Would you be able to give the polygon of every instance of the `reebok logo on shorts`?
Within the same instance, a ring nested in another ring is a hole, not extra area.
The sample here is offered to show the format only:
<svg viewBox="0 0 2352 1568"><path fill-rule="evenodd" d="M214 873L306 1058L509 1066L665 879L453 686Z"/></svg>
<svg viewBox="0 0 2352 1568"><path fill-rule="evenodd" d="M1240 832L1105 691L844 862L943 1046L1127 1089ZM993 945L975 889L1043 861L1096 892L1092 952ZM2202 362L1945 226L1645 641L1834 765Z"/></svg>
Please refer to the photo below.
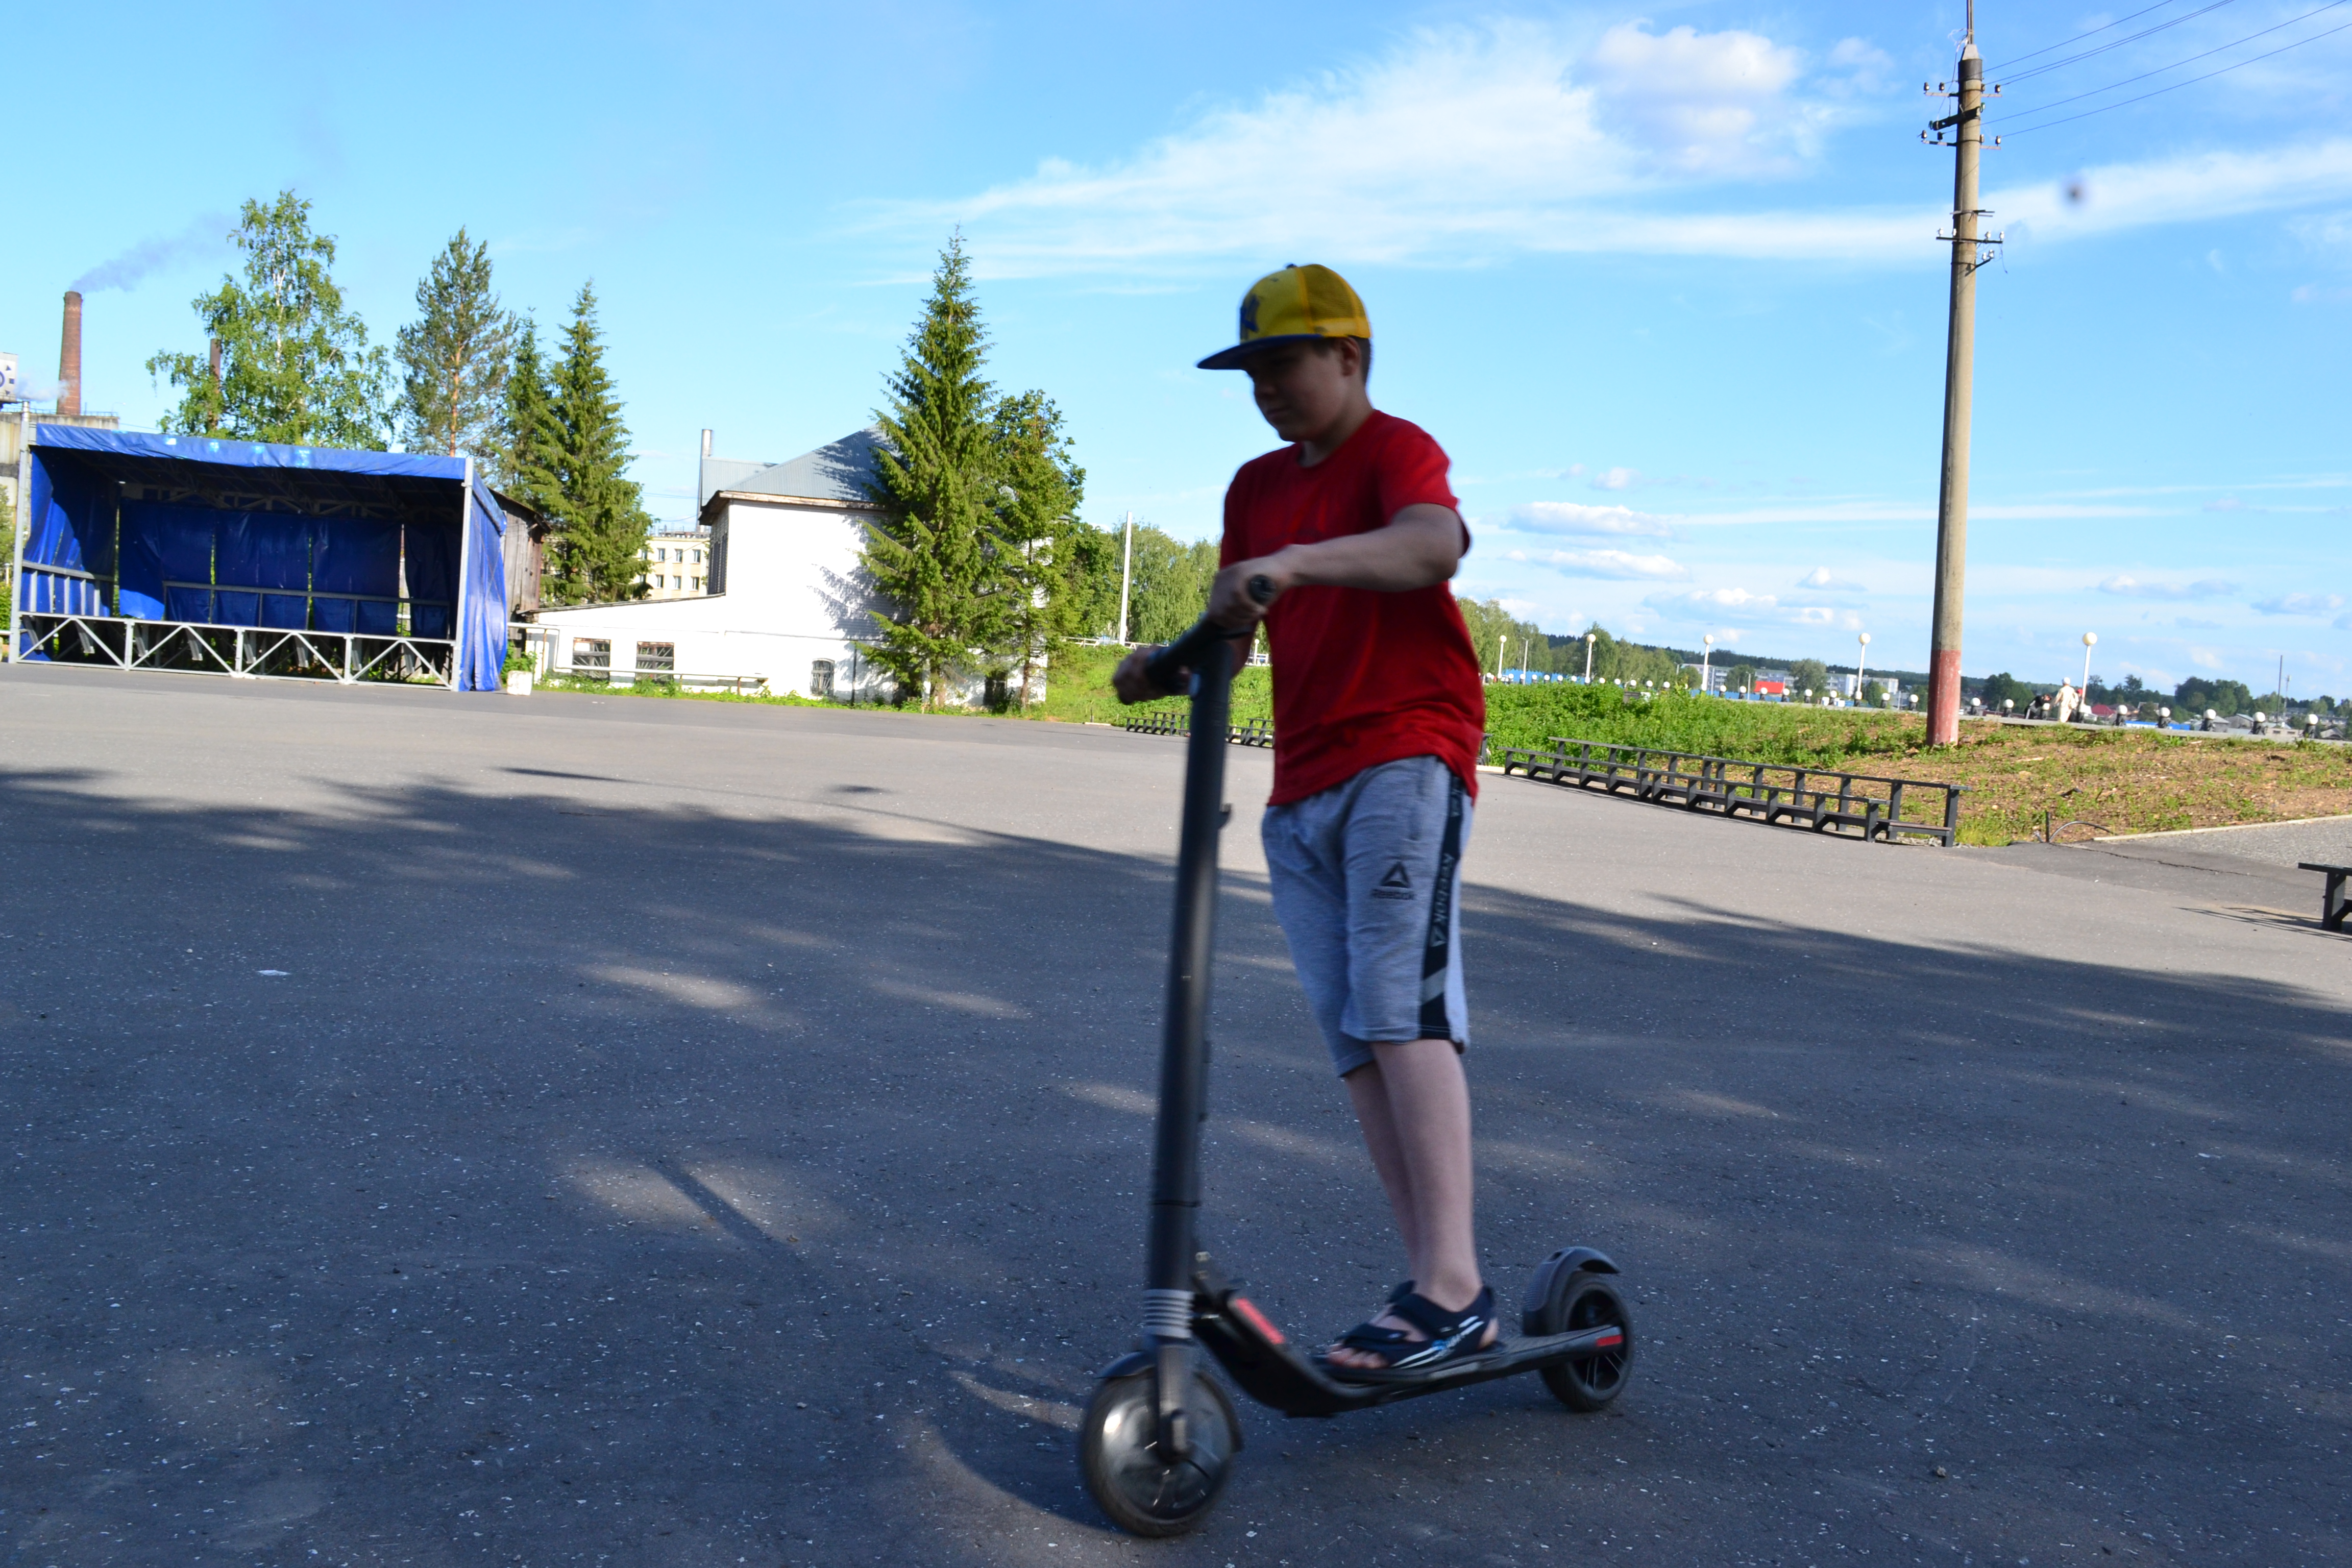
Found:
<svg viewBox="0 0 2352 1568"><path fill-rule="evenodd" d="M1411 900L1413 896L1410 875L1404 863L1400 859L1391 865L1371 894L1372 898L1387 900Z"/></svg>

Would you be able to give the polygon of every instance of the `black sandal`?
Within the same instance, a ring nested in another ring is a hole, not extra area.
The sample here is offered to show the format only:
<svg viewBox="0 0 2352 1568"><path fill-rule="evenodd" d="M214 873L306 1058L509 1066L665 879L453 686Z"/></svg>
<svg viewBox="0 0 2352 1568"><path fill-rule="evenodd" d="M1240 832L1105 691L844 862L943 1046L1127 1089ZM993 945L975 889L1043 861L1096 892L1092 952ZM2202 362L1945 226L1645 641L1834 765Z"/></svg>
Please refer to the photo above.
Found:
<svg viewBox="0 0 2352 1568"><path fill-rule="evenodd" d="M1416 1339L1400 1330L1382 1327L1368 1320L1340 1337L1339 1346L1382 1358L1384 1364L1377 1368L1352 1367L1324 1362L1328 1373L1338 1378L1375 1378L1401 1372L1419 1372L1492 1348L1483 1342L1486 1331L1494 1323L1495 1297L1491 1287L1483 1288L1477 1298L1459 1312L1449 1311L1408 1289L1409 1283L1392 1294L1387 1310L1418 1329L1426 1337Z"/></svg>

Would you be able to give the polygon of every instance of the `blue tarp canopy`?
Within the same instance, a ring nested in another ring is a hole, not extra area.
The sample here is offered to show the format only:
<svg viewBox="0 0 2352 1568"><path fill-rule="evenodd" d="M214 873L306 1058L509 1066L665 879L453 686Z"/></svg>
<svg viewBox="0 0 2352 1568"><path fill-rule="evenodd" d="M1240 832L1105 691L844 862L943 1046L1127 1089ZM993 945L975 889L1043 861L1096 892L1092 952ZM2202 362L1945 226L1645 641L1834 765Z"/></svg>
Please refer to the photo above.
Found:
<svg viewBox="0 0 2352 1568"><path fill-rule="evenodd" d="M27 519L16 606L19 614L71 615L436 639L454 643L453 684L460 690L495 690L506 654L508 602L501 541L507 520L485 479L462 458L295 447L215 437L37 425L28 450Z"/></svg>

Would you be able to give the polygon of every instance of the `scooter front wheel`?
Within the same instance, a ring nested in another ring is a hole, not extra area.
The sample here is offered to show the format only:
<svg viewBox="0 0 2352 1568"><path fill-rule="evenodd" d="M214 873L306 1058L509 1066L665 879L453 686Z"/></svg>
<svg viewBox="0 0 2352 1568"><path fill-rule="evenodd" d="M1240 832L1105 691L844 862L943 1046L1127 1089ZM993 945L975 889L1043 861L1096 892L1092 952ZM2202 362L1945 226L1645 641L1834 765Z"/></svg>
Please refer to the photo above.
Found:
<svg viewBox="0 0 2352 1568"><path fill-rule="evenodd" d="M1242 1443L1234 1408L1219 1383L1195 1370L1188 1405L1189 1454L1180 1460L1160 1452L1152 1370L1147 1368L1102 1380L1087 1407L1081 1434L1080 1462L1087 1488L1103 1512L1120 1529L1143 1537L1167 1537L1191 1531L1204 1519L1222 1493Z"/></svg>
<svg viewBox="0 0 2352 1568"><path fill-rule="evenodd" d="M1570 1410L1587 1414L1604 1409L1623 1392L1630 1372L1635 1343L1632 1316L1615 1276L1580 1268L1563 1274L1555 1283L1544 1308L1526 1324L1528 1332L1541 1334L1569 1333L1612 1325L1622 1331L1616 1346L1542 1368L1539 1373L1548 1389Z"/></svg>

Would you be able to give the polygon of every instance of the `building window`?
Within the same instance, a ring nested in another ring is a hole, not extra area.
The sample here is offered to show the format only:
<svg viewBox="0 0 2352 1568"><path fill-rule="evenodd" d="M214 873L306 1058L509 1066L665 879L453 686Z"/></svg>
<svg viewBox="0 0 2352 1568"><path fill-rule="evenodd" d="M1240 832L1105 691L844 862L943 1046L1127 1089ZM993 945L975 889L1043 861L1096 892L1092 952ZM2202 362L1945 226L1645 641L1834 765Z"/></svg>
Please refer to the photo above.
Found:
<svg viewBox="0 0 2352 1568"><path fill-rule="evenodd" d="M704 558L702 550L698 549L693 552L692 558L693 564L702 564Z"/></svg>
<svg viewBox="0 0 2352 1568"><path fill-rule="evenodd" d="M640 673L671 673L675 671L675 647L672 642L638 642L635 650L635 668Z"/></svg>
<svg viewBox="0 0 2352 1568"><path fill-rule="evenodd" d="M574 639L572 647L572 667L573 674L597 679L604 679L609 675L611 659L611 644L609 639Z"/></svg>
<svg viewBox="0 0 2352 1568"><path fill-rule="evenodd" d="M809 693L813 698L830 699L834 693L835 661L820 659L812 662Z"/></svg>

